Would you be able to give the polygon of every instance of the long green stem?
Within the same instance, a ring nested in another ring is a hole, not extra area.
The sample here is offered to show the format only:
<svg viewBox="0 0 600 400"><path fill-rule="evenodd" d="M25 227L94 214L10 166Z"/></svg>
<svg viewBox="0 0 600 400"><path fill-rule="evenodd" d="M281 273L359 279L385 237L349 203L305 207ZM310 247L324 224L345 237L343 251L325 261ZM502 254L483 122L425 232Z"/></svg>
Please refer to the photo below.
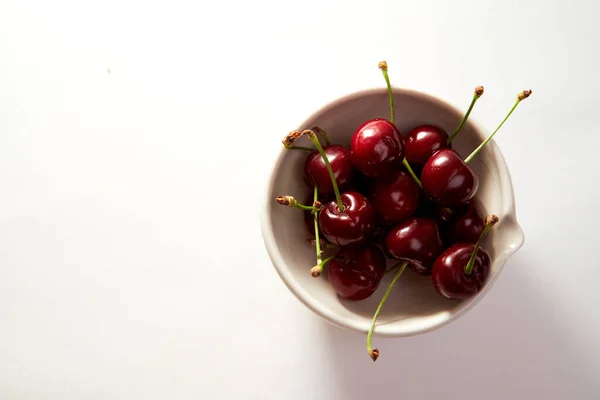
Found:
<svg viewBox="0 0 600 400"><path fill-rule="evenodd" d="M420 180L412 169L405 157L402 162L408 172L418 185L420 187L422 187L422 184Z"/></svg>
<svg viewBox="0 0 600 400"><path fill-rule="evenodd" d="M275 200L281 205L292 207L306 211L310 211L314 213L319 210L321 205L318 201L311 206L304 205L299 202L292 196L278 196Z"/></svg>
<svg viewBox="0 0 600 400"><path fill-rule="evenodd" d="M341 197L337 183L330 163L327 156L320 143L315 133L310 130L302 132L307 134L321 155L325 163L329 173L332 183L334 190L339 211L344 214L345 208L342 202Z"/></svg>
<svg viewBox="0 0 600 400"><path fill-rule="evenodd" d="M332 256L321 261L311 269L311 273L312 277L316 278L319 277L322 272L325 265L330 261L336 257Z"/></svg>
<svg viewBox="0 0 600 400"><path fill-rule="evenodd" d="M481 243L491 228L497 223L499 219L495 214L486 218L486 224L481 234L476 243L472 254L467 264L464 268L464 273L467 275L471 275L473 271L477 254L481 245Z"/></svg>
<svg viewBox="0 0 600 400"><path fill-rule="evenodd" d="M395 114L393 93L389 77L388 70L387 61L381 61L378 66L382 73L386 82L387 89L388 93L389 104L390 110L390 122L395 125ZM408 172L418 185L422 187L421 182L414 172L405 157L402 162Z"/></svg>
<svg viewBox="0 0 600 400"><path fill-rule="evenodd" d="M530 96L532 92L531 90L525 90L519 94L517 99L507 115L495 130L492 134L491 134L465 159L465 163L469 163L479 152L493 137L507 120L522 100L523 100Z"/></svg>
<svg viewBox="0 0 600 400"><path fill-rule="evenodd" d="M301 150L305 151L312 152L315 150L313 149L308 147L302 146L291 145L289 146L284 146L288 149L297 150Z"/></svg>
<svg viewBox="0 0 600 400"><path fill-rule="evenodd" d="M451 136L446 140L449 145L456 136L466 122L475 104L479 98L483 95L484 91L483 86L478 86L475 90L472 100L468 109L460 123Z"/></svg>
<svg viewBox="0 0 600 400"><path fill-rule="evenodd" d="M318 213L314 213L313 215L314 223L314 228L316 248L316 253L317 263L318 265L321 261L322 254L319 234L318 217ZM313 206L318 202L318 188L316 184L314 187Z"/></svg>
<svg viewBox="0 0 600 400"><path fill-rule="evenodd" d="M312 130L317 133L321 135L326 145L330 145L331 143L327 135L326 131L325 131L319 127L313 127Z"/></svg>
<svg viewBox="0 0 600 400"><path fill-rule="evenodd" d="M392 89L388 73L388 67L386 61L381 61L378 65L383 75L386 82L388 94L390 111L390 122L395 123L395 115L393 95Z"/></svg>
<svg viewBox="0 0 600 400"><path fill-rule="evenodd" d="M326 240L320 239L320 243L321 249L338 249L340 246L324 241ZM308 244L312 246L316 245L316 239L314 238L307 238L306 240Z"/></svg>
<svg viewBox="0 0 600 400"><path fill-rule="evenodd" d="M404 262L394 277L392 281L386 291L377 309L376 310L372 320L372 323L367 336L367 348L369 356L375 361L376 361L379 355L379 351L377 348L373 349L371 343L373 333L375 326L376 321L382 309L390 294L392 289L406 268L409 262Z"/></svg>

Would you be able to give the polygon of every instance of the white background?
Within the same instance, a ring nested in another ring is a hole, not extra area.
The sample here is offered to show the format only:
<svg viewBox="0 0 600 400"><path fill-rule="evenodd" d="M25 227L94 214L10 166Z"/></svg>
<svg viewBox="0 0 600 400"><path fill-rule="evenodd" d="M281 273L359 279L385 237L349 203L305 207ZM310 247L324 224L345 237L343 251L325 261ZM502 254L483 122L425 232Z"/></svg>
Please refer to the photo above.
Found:
<svg viewBox="0 0 600 400"><path fill-rule="evenodd" d="M340 399L600 399L600 339L600 262L598 258L599 193L598 50L600 31L594 1L352 1L330 0L276 1L66 1L1 0L0 15L0 399ZM472 115L489 129L500 121L520 89L533 88L533 96L520 106L497 138L513 175L519 220L527 237L524 247L511 259L491 292L467 315L443 329L418 337L375 341L383 354L374 365L366 355L363 336L333 328L304 308L285 288L269 263L257 223L260 192L282 137L316 109L344 93L384 85L376 62L387 59L393 84L428 91L466 109L474 87L482 83L487 91Z"/></svg>

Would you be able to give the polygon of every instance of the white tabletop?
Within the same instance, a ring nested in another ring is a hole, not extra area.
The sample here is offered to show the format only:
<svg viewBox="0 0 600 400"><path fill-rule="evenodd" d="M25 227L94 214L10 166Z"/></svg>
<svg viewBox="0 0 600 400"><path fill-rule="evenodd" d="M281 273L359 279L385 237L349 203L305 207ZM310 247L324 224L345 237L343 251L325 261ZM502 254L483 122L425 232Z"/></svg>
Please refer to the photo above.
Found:
<svg viewBox="0 0 600 400"><path fill-rule="evenodd" d="M597 3L583 0L542 4L538 1L269 1L68 1L3 0L0 10L0 347L0 399L257 399L314 400L391 399L598 399L600 360L600 266L596 228L600 223L598 98L599 80ZM387 59L393 84L427 91L466 108L475 85L483 84L487 91L472 115L489 128L498 124L519 90L533 88L533 96L522 104L496 138L512 171L520 222L526 235L525 245L509 262L491 292L467 315L439 331L406 339L375 339L383 354L374 365L366 354L363 336L333 328L306 309L286 289L271 267L260 234L257 211L265 176L282 137L317 108L343 94L368 87L384 87L376 62Z"/></svg>

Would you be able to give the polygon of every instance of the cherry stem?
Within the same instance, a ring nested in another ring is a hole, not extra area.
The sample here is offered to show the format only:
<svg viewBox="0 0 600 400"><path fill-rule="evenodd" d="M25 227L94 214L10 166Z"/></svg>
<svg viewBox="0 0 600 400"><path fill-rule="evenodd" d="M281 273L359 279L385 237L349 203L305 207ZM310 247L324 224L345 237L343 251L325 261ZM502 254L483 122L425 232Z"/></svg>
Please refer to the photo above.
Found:
<svg viewBox="0 0 600 400"><path fill-rule="evenodd" d="M336 257L332 256L321 261L315 266L311 269L311 273L312 277L316 278L320 276L322 272L325 265L330 261Z"/></svg>
<svg viewBox="0 0 600 400"><path fill-rule="evenodd" d="M379 356L379 351L376 347L374 350L371 346L371 342L373 333L375 326L376 321L382 309L390 294L392 289L406 268L409 262L404 262L394 277L386 291L377 309L374 314L371 326L368 333L367 338L367 349L369 355L375 362Z"/></svg>
<svg viewBox="0 0 600 400"><path fill-rule="evenodd" d="M522 100L523 100L530 96L532 92L531 90L526 90L519 93L519 94L517 99L509 112L493 133L488 136L483 143L482 143L465 159L465 163L469 163L479 152L493 137L496 133L502 126L507 120Z"/></svg>
<svg viewBox="0 0 600 400"><path fill-rule="evenodd" d="M467 264L464 268L464 273L467 275L471 275L473 271L477 254L481 245L481 243L489 231L499 220L496 215L486 217L485 226L479 238L476 243L472 254Z"/></svg>
<svg viewBox="0 0 600 400"><path fill-rule="evenodd" d="M303 210L307 211L311 211L311 213L315 213L322 208L322 204L317 200L312 206L308 206L304 205L299 202L292 196L277 196L276 200L278 204Z"/></svg>
<svg viewBox="0 0 600 400"><path fill-rule="evenodd" d="M382 72L386 82L388 94L390 109L390 122L395 125L395 115L393 95L388 73L388 67L386 61L381 61L378 65ZM405 157L402 162L408 172L418 185L422 187L421 182L414 172Z"/></svg>
<svg viewBox="0 0 600 400"><path fill-rule="evenodd" d="M312 152L315 150L313 149L308 147L292 145L288 145L290 146L286 146L285 145L286 149L296 150L300 150L305 151Z"/></svg>
<svg viewBox="0 0 600 400"><path fill-rule="evenodd" d="M321 238L319 241L320 245L322 249L335 249L339 247L337 245L327 242ZM316 239L314 238L307 238L306 240L309 245L314 246L316 245Z"/></svg>
<svg viewBox="0 0 600 400"><path fill-rule="evenodd" d="M335 194L338 208L341 213L345 213L345 208L342 202L341 197L337 183L330 163L325 152L322 147L314 131L310 130L306 130L301 134L308 134L309 138L313 143L319 152L323 159L325 163L329 173L331 179Z"/></svg>
<svg viewBox="0 0 600 400"><path fill-rule="evenodd" d="M319 234L318 217L318 213L314 213L313 215L314 223L315 243L316 247L316 255L317 263L318 265L321 261L322 252ZM313 206L317 204L319 202L318 199L318 188L316 184L314 187Z"/></svg>
<svg viewBox="0 0 600 400"><path fill-rule="evenodd" d="M412 169L405 157L402 162L409 174L418 185L418 186L422 188L422 184L421 182Z"/></svg>
<svg viewBox="0 0 600 400"><path fill-rule="evenodd" d="M476 86L473 97L469 107L463 118L458 126L455 130L453 134L447 139L447 144L449 145L461 129L466 122L475 104L479 98L483 95L484 91L483 86Z"/></svg>
<svg viewBox="0 0 600 400"><path fill-rule="evenodd" d="M331 143L327 136L326 131L318 127L313 127L312 130L317 133L321 135L326 145L330 145Z"/></svg>
<svg viewBox="0 0 600 400"><path fill-rule="evenodd" d="M388 94L390 110L390 122L395 123L395 115L393 95L389 77L388 72L388 67L386 61L381 61L378 65L379 69L381 70L383 75L386 82Z"/></svg>

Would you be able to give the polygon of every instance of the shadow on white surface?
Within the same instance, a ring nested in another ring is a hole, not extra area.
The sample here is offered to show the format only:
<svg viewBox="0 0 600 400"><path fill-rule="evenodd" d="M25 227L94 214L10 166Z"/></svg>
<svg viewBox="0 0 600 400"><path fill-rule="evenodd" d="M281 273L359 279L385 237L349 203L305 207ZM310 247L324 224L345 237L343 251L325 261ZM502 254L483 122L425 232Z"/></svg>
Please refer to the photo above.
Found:
<svg viewBox="0 0 600 400"><path fill-rule="evenodd" d="M347 332L323 322L322 327L326 342L324 351L331 353L328 381L337 385L339 399L387 398L391 395L397 398L437 397L449 399L470 398L502 399L511 398L543 398L547 399L592 398L592 393L573 393L574 386L584 390L593 386L583 382L592 378L574 374L576 364L580 366L577 370L587 370L581 365L592 361L586 356L584 344L570 341L570 331L574 333L567 322L568 316L562 314L554 305L551 293L544 292L544 288L527 273L528 263L526 254L517 255L507 263L507 270L479 305L457 321L441 329L424 335L400 339L383 339L375 337L372 344L382 352L376 364L368 357L365 345L366 335Z"/></svg>

